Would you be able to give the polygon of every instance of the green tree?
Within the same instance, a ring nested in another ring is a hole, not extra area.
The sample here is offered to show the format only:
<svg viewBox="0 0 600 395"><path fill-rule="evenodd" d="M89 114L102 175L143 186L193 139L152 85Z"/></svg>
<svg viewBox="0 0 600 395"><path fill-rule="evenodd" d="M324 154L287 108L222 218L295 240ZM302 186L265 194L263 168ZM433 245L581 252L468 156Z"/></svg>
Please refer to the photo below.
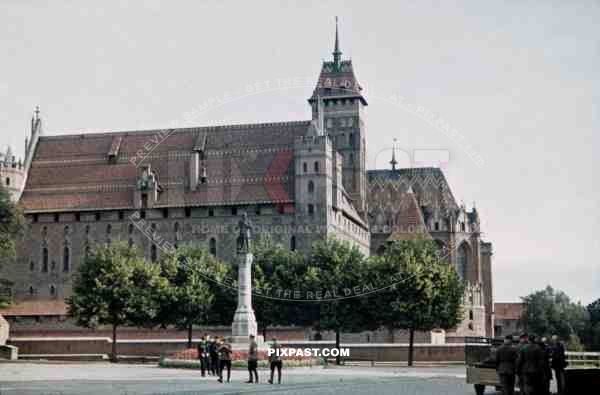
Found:
<svg viewBox="0 0 600 395"><path fill-rule="evenodd" d="M264 338L266 339L268 327L275 325L300 325L302 316L297 314L297 305L292 301L286 300L284 292L297 290L302 278L305 267L302 255L275 242L269 237L260 237L252 244L252 252L254 256L253 289L255 293L253 303L258 325Z"/></svg>
<svg viewBox="0 0 600 395"><path fill-rule="evenodd" d="M134 247L130 247L124 242L118 241L110 244L101 244L94 246L74 277L73 290L72 296L68 299L69 315L75 318L78 325L91 328L101 325L110 325L112 329L112 343L111 360L116 361L117 355L116 344L118 327L123 325L144 326L150 325L156 318L160 310L160 300L167 291L167 281L162 277L159 265L144 261L139 251Z"/></svg>
<svg viewBox="0 0 600 395"><path fill-rule="evenodd" d="M0 262L7 258L11 258L15 256L15 241L17 237L23 229L24 225L24 220L21 209L16 204L12 202L10 194L6 188L0 183Z"/></svg>
<svg viewBox="0 0 600 395"><path fill-rule="evenodd" d="M586 348L591 351L600 351L600 299L599 299L588 305L586 309L588 314L588 319L586 323L583 337L583 341Z"/></svg>
<svg viewBox="0 0 600 395"><path fill-rule="evenodd" d="M336 336L335 347L339 350L341 333L345 331L352 332L373 328L373 323L370 319L369 308L363 297L351 297L366 291L368 285L365 281L368 270L366 259L357 247L333 238L315 242L312 248L309 266L304 274L304 282L320 302L315 305L318 319L317 325L319 329L334 331ZM311 316L310 307L306 306L308 315ZM336 363L340 363L339 355L336 359Z"/></svg>
<svg viewBox="0 0 600 395"><path fill-rule="evenodd" d="M533 293L523 298L524 310L521 318L521 322L525 330L540 336L546 336L556 335L563 339L570 339L572 335L581 336L587 320L585 308L578 303L573 303L567 295L563 292L558 290L554 290L550 285L544 289Z"/></svg>
<svg viewBox="0 0 600 395"><path fill-rule="evenodd" d="M161 262L162 274L168 281L169 287L161 303L161 310L156 322L163 325L173 324L179 329L187 329L188 337L188 348L192 347L193 326L207 324L210 311L215 301L216 287L220 285L230 273L229 266L223 265L210 253L206 249L191 245L186 245L179 248L174 254L168 255Z"/></svg>
<svg viewBox="0 0 600 395"><path fill-rule="evenodd" d="M458 325L462 316L462 300L464 293L464 287L456 272L450 265L439 261L437 244L431 240L402 240L390 244L383 255L371 258L371 273L381 290L374 295L371 312L373 320L393 333L393 329L407 329L409 333L409 348L408 365L413 366L414 332L418 330L427 331L438 328L451 329Z"/></svg>

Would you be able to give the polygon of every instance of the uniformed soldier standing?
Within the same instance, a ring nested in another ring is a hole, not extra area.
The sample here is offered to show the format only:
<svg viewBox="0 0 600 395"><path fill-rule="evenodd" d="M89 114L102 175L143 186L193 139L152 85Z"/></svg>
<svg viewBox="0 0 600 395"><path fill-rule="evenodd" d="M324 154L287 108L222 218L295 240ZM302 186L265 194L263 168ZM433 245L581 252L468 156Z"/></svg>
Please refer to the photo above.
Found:
<svg viewBox="0 0 600 395"><path fill-rule="evenodd" d="M503 395L514 395L516 369L517 363L518 351L513 345L513 339L510 335L505 338L504 343L496 352L496 370L499 377Z"/></svg>
<svg viewBox="0 0 600 395"><path fill-rule="evenodd" d="M544 360L545 356L543 351L540 346L536 342L534 336L529 336L527 343L523 345L519 352L517 362L517 373L520 374L521 380L521 392L525 395L539 395L543 393L543 389L545 377L544 366Z"/></svg>
<svg viewBox="0 0 600 395"><path fill-rule="evenodd" d="M218 348L219 358L219 382L223 383L223 371L226 367L227 371L227 382L230 382L231 373L231 369L232 349L231 345L226 341L222 338Z"/></svg>
<svg viewBox="0 0 600 395"><path fill-rule="evenodd" d="M213 339L209 341L208 348L208 353L210 360L210 370L213 376L218 376L219 374L218 370L219 370L218 350L217 338L213 338Z"/></svg>
<svg viewBox="0 0 600 395"><path fill-rule="evenodd" d="M210 370L208 354L208 342L209 338L207 334L204 334L201 339L200 343L199 343L197 348L198 352L198 357L200 361L201 367L201 373L202 377L206 377L207 370L210 375Z"/></svg>
<svg viewBox="0 0 600 395"><path fill-rule="evenodd" d="M280 354L281 350L281 346L280 345L275 337L273 337L271 346L270 348L274 351L269 355L270 369L270 379L267 381L271 384L273 384L274 375L275 369L277 369L278 375L278 384L281 384L282 366L282 362Z"/></svg>
<svg viewBox="0 0 600 395"><path fill-rule="evenodd" d="M551 366L554 371L556 377L557 385L557 389L558 395L564 395L564 375L565 369L568 365L566 358L564 346L555 334L552 338L553 345L552 350L552 359Z"/></svg>
<svg viewBox="0 0 600 395"><path fill-rule="evenodd" d="M541 348L544 354L543 364L544 378L543 385L541 393L544 395L550 395L550 383L552 379L552 372L550 364L552 350L547 344L547 340L544 336L538 344Z"/></svg>
<svg viewBox="0 0 600 395"><path fill-rule="evenodd" d="M255 336L251 334L249 337L250 341L248 355L248 363L249 379L246 383L254 383L252 382L258 383L259 381L257 370L258 360L258 346L255 340Z"/></svg>

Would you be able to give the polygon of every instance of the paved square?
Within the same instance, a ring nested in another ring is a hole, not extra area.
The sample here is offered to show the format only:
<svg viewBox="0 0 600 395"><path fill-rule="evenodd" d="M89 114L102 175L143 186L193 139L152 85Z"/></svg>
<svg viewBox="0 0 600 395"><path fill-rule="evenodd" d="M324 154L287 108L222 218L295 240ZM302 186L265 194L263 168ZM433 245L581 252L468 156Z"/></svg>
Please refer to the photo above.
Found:
<svg viewBox="0 0 600 395"><path fill-rule="evenodd" d="M232 370L232 383L219 384L214 377L201 378L199 371L178 369L165 369L150 365L116 365L107 363L63 364L2 363L0 367L0 394L98 394L234 394L249 393L314 394L394 394L415 395L419 394L456 395L474 394L473 388L465 383L464 367L434 368L364 368L360 367L304 368L284 370L283 385L270 385L266 383L269 372L265 370L259 371L261 384L246 384L247 372L243 370Z"/></svg>

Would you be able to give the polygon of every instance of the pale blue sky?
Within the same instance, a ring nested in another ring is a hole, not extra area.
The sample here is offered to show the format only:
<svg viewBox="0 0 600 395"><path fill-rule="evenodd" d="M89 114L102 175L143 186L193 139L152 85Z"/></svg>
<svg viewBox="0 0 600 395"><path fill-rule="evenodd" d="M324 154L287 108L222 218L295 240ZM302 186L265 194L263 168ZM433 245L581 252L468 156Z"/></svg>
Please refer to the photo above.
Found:
<svg viewBox="0 0 600 395"><path fill-rule="evenodd" d="M598 238L600 190L593 174L600 161L592 153L599 145L600 63L600 8L595 1L428 2L302 1L260 1L83 2L1 1L0 6L0 105L1 147L11 144L20 154L34 105L40 104L47 134L165 127L199 103L227 92L243 92L248 84L285 78L316 79L323 58L329 58L333 43L333 16L339 15L342 52L352 58L359 79L368 89L368 145L369 163L397 137L399 147L410 152L414 149L450 149L450 163L445 170L456 196L470 206L474 200L483 218L485 238L494 242L494 291L497 301L512 301L549 283L587 304L600 296L600 242ZM193 124L309 119L306 100L312 89L302 86L265 92L226 104L196 119ZM396 94L414 109L423 106L457 130L485 162L479 167L455 141L419 117L382 100Z"/></svg>

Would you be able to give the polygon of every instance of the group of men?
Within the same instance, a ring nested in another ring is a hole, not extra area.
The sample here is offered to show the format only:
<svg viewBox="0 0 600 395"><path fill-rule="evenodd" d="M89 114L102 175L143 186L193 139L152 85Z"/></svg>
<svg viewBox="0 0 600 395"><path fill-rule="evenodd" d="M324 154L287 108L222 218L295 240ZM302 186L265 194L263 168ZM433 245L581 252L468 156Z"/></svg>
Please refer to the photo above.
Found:
<svg viewBox="0 0 600 395"><path fill-rule="evenodd" d="M231 368L232 350L231 346L224 337L219 337L211 338L208 334L204 334L201 339L197 347L201 368L201 374L203 378L207 375L219 376L218 381L223 383L223 370L227 368L227 381L230 382Z"/></svg>
<svg viewBox="0 0 600 395"><path fill-rule="evenodd" d="M554 370L557 383L558 394L562 395L564 391L564 371L567 365L564 346L556 336L552 336L552 344L548 345L545 337L539 340L533 335L524 334L520 336L518 347L513 346L513 336L506 336L503 345L498 348L495 356L496 368L504 395L514 395L515 377L519 377L519 387L523 395L550 395L550 383L552 379L552 370Z"/></svg>
<svg viewBox="0 0 600 395"><path fill-rule="evenodd" d="M227 368L227 382L230 382L233 350L230 343L223 337L219 337L211 338L208 334L204 334L198 344L198 357L200 361L202 378L208 375L218 376L218 381L223 384L223 371ZM258 345L254 335L250 335L247 361L249 376L249 380L245 383L259 383L258 369ZM275 370L277 370L278 376L278 384L281 384L281 379L282 363L279 351L281 347L276 338L273 337L270 347L275 350L269 356L271 372L269 383L273 384Z"/></svg>

